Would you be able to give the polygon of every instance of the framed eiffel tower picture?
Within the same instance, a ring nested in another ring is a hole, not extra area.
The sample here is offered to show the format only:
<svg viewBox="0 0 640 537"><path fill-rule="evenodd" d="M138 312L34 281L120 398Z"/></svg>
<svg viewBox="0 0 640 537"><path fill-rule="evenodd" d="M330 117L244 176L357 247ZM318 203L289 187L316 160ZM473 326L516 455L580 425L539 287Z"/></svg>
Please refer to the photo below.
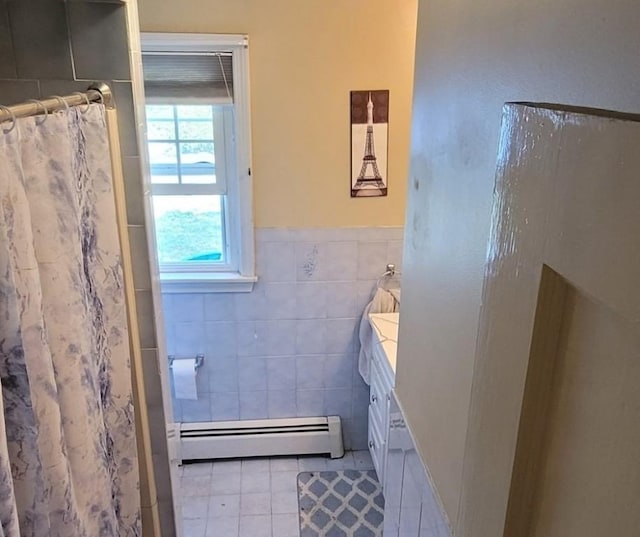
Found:
<svg viewBox="0 0 640 537"><path fill-rule="evenodd" d="M378 197L387 195L388 122L389 102L389 90L350 91L351 119L351 197Z"/></svg>

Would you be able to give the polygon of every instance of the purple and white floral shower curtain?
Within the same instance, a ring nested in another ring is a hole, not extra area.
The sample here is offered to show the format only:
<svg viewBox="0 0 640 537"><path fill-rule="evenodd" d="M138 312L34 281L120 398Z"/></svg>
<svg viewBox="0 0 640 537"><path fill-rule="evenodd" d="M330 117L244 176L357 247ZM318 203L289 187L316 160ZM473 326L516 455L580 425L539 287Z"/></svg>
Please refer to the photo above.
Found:
<svg viewBox="0 0 640 537"><path fill-rule="evenodd" d="M14 130L0 133L0 378L2 389L0 420L0 537L60 537L137 536L141 534L139 488L124 289L112 186L108 140L103 105L93 104L85 111L78 107L46 116L18 119Z"/></svg>

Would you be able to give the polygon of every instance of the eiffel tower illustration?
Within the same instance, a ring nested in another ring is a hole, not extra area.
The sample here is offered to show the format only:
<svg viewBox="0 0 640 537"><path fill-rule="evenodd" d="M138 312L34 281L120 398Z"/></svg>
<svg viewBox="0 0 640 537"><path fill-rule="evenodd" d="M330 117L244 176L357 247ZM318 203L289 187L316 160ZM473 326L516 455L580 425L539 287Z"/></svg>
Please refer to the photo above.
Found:
<svg viewBox="0 0 640 537"><path fill-rule="evenodd" d="M352 188L352 196L368 196L386 194L387 189L385 186L378 168L375 152L373 126L373 110L374 106L371 97L371 91L369 94L367 108L367 127L364 154L360 171L355 184Z"/></svg>

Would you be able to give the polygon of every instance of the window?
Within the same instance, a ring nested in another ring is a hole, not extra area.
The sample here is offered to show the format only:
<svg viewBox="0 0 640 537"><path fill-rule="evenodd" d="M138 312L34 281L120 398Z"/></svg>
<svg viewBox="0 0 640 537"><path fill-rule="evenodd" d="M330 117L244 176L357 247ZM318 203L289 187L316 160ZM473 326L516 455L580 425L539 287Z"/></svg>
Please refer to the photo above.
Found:
<svg viewBox="0 0 640 537"><path fill-rule="evenodd" d="M155 234L162 286L164 292L250 291L255 281L252 223L247 48L247 37L195 34L142 34L147 126L147 143Z"/></svg>

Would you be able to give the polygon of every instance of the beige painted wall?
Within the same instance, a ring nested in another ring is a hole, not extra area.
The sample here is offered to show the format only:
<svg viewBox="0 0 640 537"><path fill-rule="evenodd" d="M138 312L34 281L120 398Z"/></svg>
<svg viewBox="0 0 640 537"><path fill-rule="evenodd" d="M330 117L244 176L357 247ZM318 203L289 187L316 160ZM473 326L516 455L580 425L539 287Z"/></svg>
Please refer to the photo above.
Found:
<svg viewBox="0 0 640 537"><path fill-rule="evenodd" d="M424 459L428 464L450 519L457 520L476 336L502 104L506 101L549 101L640 112L640 73L638 69L640 4L634 0L577 0L530 2L523 0L432 0L419 2L410 179L407 212L397 392Z"/></svg>
<svg viewBox="0 0 640 537"><path fill-rule="evenodd" d="M637 463L640 432L637 426L640 407L639 380L640 331L630 322L584 294L572 289L567 302L555 387L545 446L544 465L540 472L531 530L531 537L583 537L609 535L634 535L640 526L640 474Z"/></svg>
<svg viewBox="0 0 640 537"><path fill-rule="evenodd" d="M268 0L139 0L142 31L219 33L247 33L250 38L250 52L255 222L258 227L301 226L318 227L403 225L405 208L417 0ZM349 192L350 162L349 91L359 89L390 89L389 194L385 199L351 199Z"/></svg>

